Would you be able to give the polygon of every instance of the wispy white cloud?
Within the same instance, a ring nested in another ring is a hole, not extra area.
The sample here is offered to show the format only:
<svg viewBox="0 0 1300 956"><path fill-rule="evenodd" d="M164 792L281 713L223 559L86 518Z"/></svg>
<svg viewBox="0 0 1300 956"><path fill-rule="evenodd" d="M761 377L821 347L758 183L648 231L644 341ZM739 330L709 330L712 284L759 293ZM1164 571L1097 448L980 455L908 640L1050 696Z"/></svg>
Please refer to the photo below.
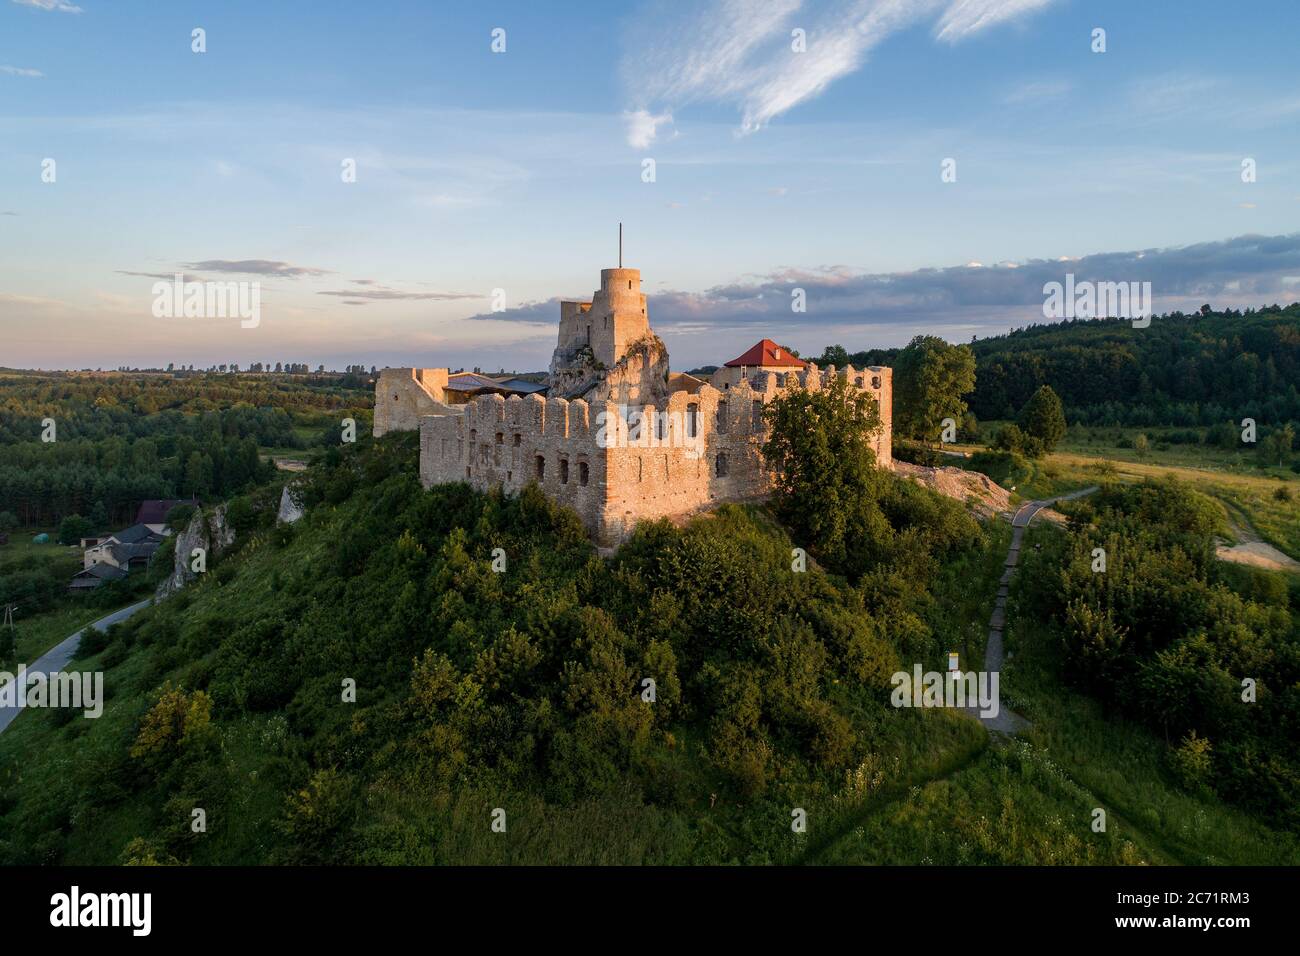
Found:
<svg viewBox="0 0 1300 956"><path fill-rule="evenodd" d="M1222 84L1218 78L1201 73L1173 72L1142 77L1130 85L1127 108L1133 115L1141 117L1144 122L1156 119L1167 119L1194 112L1199 112L1207 107L1207 100L1216 100L1215 93L1220 92Z"/></svg>
<svg viewBox="0 0 1300 956"><path fill-rule="evenodd" d="M1040 81L1028 82L1014 88L1004 95L1002 102L1006 105L1034 104L1058 99L1071 92L1074 84L1064 80L1046 80Z"/></svg>
<svg viewBox="0 0 1300 956"><path fill-rule="evenodd" d="M12 0L12 2L22 5L34 7L42 10L69 13L79 13L83 12L82 8L64 0Z"/></svg>
<svg viewBox="0 0 1300 956"><path fill-rule="evenodd" d="M17 67L10 65L0 65L0 74L15 76L34 78L40 78L45 75L40 71L35 69Z"/></svg>
<svg viewBox="0 0 1300 956"><path fill-rule="evenodd" d="M1030 13L1048 5L1053 0L954 0L940 19L936 34L937 39L951 43L959 42L986 28Z"/></svg>
<svg viewBox="0 0 1300 956"><path fill-rule="evenodd" d="M655 115L644 109L624 112L624 118L627 128L627 142L633 147L638 149L648 147L656 138L658 127L672 122L672 114L667 112Z"/></svg>
<svg viewBox="0 0 1300 956"><path fill-rule="evenodd" d="M1048 5L1054 0L832 0L807 7L799 0L712 0L684 19L669 5L654 6L635 19L629 30L630 53L620 67L629 102L628 143L641 149L651 143L664 116L671 120L674 109L692 102L730 103L741 109L741 130L753 132L796 106L819 95L835 81L860 69L872 49L901 29L939 15L934 37L946 43L957 43L995 24L1006 22Z"/></svg>

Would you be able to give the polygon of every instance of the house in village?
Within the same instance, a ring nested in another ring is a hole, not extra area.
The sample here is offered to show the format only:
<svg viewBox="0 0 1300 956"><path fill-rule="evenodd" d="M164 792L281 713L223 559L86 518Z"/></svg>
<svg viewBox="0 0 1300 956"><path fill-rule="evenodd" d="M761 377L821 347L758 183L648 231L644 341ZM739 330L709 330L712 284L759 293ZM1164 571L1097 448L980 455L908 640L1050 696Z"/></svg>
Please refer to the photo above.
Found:
<svg viewBox="0 0 1300 956"><path fill-rule="evenodd" d="M105 582L124 578L132 571L145 568L162 543L172 533L163 524L153 525L138 523L126 529L98 540L83 552L83 569L74 576L69 585L69 590L78 591L96 588Z"/></svg>

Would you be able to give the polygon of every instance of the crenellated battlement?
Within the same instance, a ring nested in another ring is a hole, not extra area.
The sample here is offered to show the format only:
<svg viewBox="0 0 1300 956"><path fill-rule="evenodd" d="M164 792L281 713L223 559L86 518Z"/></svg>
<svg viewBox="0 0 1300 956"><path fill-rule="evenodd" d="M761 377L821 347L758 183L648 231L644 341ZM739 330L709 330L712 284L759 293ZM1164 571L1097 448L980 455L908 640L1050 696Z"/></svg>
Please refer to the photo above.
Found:
<svg viewBox="0 0 1300 956"><path fill-rule="evenodd" d="M425 486L462 481L481 489L499 487L514 493L535 482L552 498L575 509L601 545L618 544L641 520L687 515L725 502L763 498L771 486L760 449L767 436L764 407L789 389L821 390L839 376L876 399L884 426L872 439L878 463L891 468L892 370L886 367L816 369L765 339L754 349L770 345L771 366L747 367L729 363L707 382L669 372L666 351L649 326L637 269L603 269L600 288L590 302L562 302L559 339L552 365L550 394L484 394L456 406L442 402L439 388L446 385L446 370L387 370L376 387L376 434L381 434L381 404L393 404L383 411L384 428L410 427L417 420L420 434L420 477Z"/></svg>

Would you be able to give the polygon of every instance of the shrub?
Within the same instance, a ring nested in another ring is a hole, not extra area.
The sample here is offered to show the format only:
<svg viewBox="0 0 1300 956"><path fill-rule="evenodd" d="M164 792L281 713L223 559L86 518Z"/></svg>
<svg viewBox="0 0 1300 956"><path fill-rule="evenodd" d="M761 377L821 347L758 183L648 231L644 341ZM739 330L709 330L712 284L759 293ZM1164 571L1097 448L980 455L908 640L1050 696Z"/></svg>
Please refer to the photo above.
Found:
<svg viewBox="0 0 1300 956"><path fill-rule="evenodd" d="M163 688L156 703L145 715L130 753L133 758L146 759L173 754L207 736L211 729L211 699L203 690L188 694L180 688L173 688L168 682Z"/></svg>
<svg viewBox="0 0 1300 956"><path fill-rule="evenodd" d="M181 504L173 507L168 511L165 520L166 525L174 532L178 534L186 530L196 509L193 504Z"/></svg>
<svg viewBox="0 0 1300 956"><path fill-rule="evenodd" d="M290 855L293 862L315 864L337 862L341 857L340 836L348 829L355 818L357 809L353 795L353 783L350 777L331 768L314 771L304 787L288 795L282 829L292 842Z"/></svg>
<svg viewBox="0 0 1300 956"><path fill-rule="evenodd" d="M1208 739L1200 737L1193 729L1182 741L1178 747L1171 750L1169 758L1171 769L1181 785L1192 792L1206 788L1210 782L1212 767L1212 745Z"/></svg>

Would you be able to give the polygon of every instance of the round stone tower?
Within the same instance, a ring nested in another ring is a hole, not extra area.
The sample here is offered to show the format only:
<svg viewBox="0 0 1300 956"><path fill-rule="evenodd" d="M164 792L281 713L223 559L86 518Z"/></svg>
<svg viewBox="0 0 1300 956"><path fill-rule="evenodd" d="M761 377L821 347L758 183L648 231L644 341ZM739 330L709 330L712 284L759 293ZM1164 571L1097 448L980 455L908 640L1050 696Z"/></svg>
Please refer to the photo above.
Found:
<svg viewBox="0 0 1300 956"><path fill-rule="evenodd" d="M625 354L629 345L646 336L650 329L645 298L641 291L641 278L639 270L627 268L601 269L601 288L594 297L591 312L594 319L592 341L595 358L608 367L615 365ZM595 323L600 323L600 329L595 328Z"/></svg>

